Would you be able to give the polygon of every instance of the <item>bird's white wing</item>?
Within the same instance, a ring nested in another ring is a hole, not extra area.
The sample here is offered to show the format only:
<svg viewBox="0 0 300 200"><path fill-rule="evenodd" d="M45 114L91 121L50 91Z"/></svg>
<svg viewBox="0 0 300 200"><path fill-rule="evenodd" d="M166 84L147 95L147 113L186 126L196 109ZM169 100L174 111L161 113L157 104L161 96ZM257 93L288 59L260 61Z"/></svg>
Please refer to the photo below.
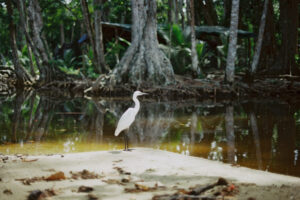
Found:
<svg viewBox="0 0 300 200"><path fill-rule="evenodd" d="M137 112L134 108L131 108L127 109L121 117L118 123L117 127L115 131L115 136L118 136L123 130L128 129L133 122L137 113Z"/></svg>

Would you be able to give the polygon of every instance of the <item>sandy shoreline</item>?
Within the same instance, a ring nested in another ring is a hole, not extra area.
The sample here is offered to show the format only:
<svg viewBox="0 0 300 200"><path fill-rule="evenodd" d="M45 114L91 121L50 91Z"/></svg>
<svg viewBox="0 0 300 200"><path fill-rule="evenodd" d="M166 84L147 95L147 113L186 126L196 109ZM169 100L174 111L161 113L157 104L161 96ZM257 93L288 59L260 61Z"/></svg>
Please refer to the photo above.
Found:
<svg viewBox="0 0 300 200"><path fill-rule="evenodd" d="M47 189L52 191L53 195L48 195L47 199L152 199L154 195L163 194L173 194L177 192L181 189L189 190L189 188L198 185L206 185L214 183L221 177L225 178L233 188L234 192L225 198L230 199L293 199L300 199L300 178L282 175L250 169L242 167L234 167L228 164L194 157L186 156L170 152L158 150L142 148L138 148L130 152L118 151L104 151L58 155L25 156L19 155L9 156L1 155L0 164L0 200L10 200L27 199L30 191L37 190L43 191ZM64 178L61 180L47 181L39 178L44 177L48 177L58 172L63 172ZM87 170L93 175L85 179L77 173ZM84 191L78 192L79 186L87 186L92 188L90 192Z"/></svg>

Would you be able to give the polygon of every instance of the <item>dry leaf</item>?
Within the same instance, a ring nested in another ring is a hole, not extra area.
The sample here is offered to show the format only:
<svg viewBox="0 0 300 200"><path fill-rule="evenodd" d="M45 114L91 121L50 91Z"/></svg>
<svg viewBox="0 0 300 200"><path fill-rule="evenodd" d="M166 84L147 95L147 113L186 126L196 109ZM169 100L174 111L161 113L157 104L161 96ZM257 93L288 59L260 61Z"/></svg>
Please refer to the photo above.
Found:
<svg viewBox="0 0 300 200"><path fill-rule="evenodd" d="M121 159L119 160L112 161L115 163L118 163L124 161Z"/></svg>
<svg viewBox="0 0 300 200"><path fill-rule="evenodd" d="M44 177L35 177L31 178L27 178L15 179L16 181L20 181L25 185L32 185L30 184L37 181L41 181L44 180Z"/></svg>
<svg viewBox="0 0 300 200"><path fill-rule="evenodd" d="M37 190L31 191L27 199L28 200L39 200L44 199L48 197L50 197L56 195L56 192L52 189L47 189L43 191L39 190Z"/></svg>
<svg viewBox="0 0 300 200"><path fill-rule="evenodd" d="M143 191L149 191L149 187L145 185L135 183L136 190L137 189Z"/></svg>
<svg viewBox="0 0 300 200"><path fill-rule="evenodd" d="M116 184L123 185L125 184L120 181L121 180L114 179L109 179L105 180L101 180L104 182L108 184Z"/></svg>
<svg viewBox="0 0 300 200"><path fill-rule="evenodd" d="M123 183L129 183L130 181L130 180L126 178L122 178L121 181Z"/></svg>
<svg viewBox="0 0 300 200"><path fill-rule="evenodd" d="M13 194L11 190L10 189L6 189L2 192L7 195L12 195Z"/></svg>
<svg viewBox="0 0 300 200"><path fill-rule="evenodd" d="M167 188L160 183L157 183L153 184L153 182L150 182L146 183L146 182L143 184L139 183L135 183L135 188L125 188L125 192L134 193L143 192L154 191L160 189L165 189Z"/></svg>
<svg viewBox="0 0 300 200"><path fill-rule="evenodd" d="M93 172L91 172L85 169L80 172L74 172L70 171L71 176L72 174L72 179L76 179L80 178L85 179L97 179L103 177L101 176L100 175Z"/></svg>
<svg viewBox="0 0 300 200"><path fill-rule="evenodd" d="M22 162L33 162L39 160L37 159L32 159L30 160L25 158L21 158Z"/></svg>
<svg viewBox="0 0 300 200"><path fill-rule="evenodd" d="M131 173L129 172L124 171L122 168L118 167L114 167L114 169L115 169L120 173L118 174L127 175L131 175Z"/></svg>
<svg viewBox="0 0 300 200"><path fill-rule="evenodd" d="M98 200L98 196L97 198L94 194L88 194L89 200Z"/></svg>
<svg viewBox="0 0 300 200"><path fill-rule="evenodd" d="M81 186L78 188L78 192L86 192L86 193L90 192L94 190L92 187L86 186Z"/></svg>
<svg viewBox="0 0 300 200"><path fill-rule="evenodd" d="M44 179L47 181L51 181L62 180L66 179L66 178L63 172L60 171L60 172L55 173Z"/></svg>

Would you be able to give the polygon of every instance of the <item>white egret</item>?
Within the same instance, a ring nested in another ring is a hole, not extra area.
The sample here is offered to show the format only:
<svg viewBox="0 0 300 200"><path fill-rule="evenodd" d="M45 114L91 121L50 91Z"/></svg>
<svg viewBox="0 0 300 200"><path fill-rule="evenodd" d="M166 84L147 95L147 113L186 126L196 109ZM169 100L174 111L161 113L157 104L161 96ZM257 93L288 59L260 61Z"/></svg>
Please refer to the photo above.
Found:
<svg viewBox="0 0 300 200"><path fill-rule="evenodd" d="M140 108L140 103L137 97L142 95L146 95L148 93L144 93L139 91L135 91L133 95L133 101L135 102L135 106L133 108L129 108L124 112L119 121L116 129L114 134L117 136L123 131L124 131L125 148L123 149L126 151L128 151L128 138L127 133L129 128L134 121L137 114Z"/></svg>

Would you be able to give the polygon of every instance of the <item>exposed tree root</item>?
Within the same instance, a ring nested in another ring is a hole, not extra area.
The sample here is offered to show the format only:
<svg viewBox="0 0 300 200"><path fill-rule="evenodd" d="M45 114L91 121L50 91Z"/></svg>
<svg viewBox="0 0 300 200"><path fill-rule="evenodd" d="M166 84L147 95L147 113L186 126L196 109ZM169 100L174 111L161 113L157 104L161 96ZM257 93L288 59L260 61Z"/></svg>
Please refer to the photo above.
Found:
<svg viewBox="0 0 300 200"><path fill-rule="evenodd" d="M0 95L8 95L14 92L15 90L16 80L16 75L13 70L14 69L8 68L10 67L5 67L1 66L0 71Z"/></svg>
<svg viewBox="0 0 300 200"><path fill-rule="evenodd" d="M53 81L42 86L34 86L40 91L51 91L56 96L67 96L71 97L80 96L130 96L134 90L140 90L149 93L151 98L170 99L182 99L187 98L210 99L231 99L238 98L261 97L273 97L286 99L290 99L294 98L300 94L300 77L273 77L256 79L250 83L243 81L241 76L237 76L235 84L231 86L223 82L223 75L218 75L210 76L206 79L193 79L188 77L176 75L176 84L172 85L159 86L155 86L145 83L138 85L140 86L126 84L118 85L115 84L113 74L108 75L102 75L95 81L88 79L80 79L73 77L69 77L65 79ZM0 95L8 95L14 93L15 89L16 77L11 68L2 68L0 71Z"/></svg>

